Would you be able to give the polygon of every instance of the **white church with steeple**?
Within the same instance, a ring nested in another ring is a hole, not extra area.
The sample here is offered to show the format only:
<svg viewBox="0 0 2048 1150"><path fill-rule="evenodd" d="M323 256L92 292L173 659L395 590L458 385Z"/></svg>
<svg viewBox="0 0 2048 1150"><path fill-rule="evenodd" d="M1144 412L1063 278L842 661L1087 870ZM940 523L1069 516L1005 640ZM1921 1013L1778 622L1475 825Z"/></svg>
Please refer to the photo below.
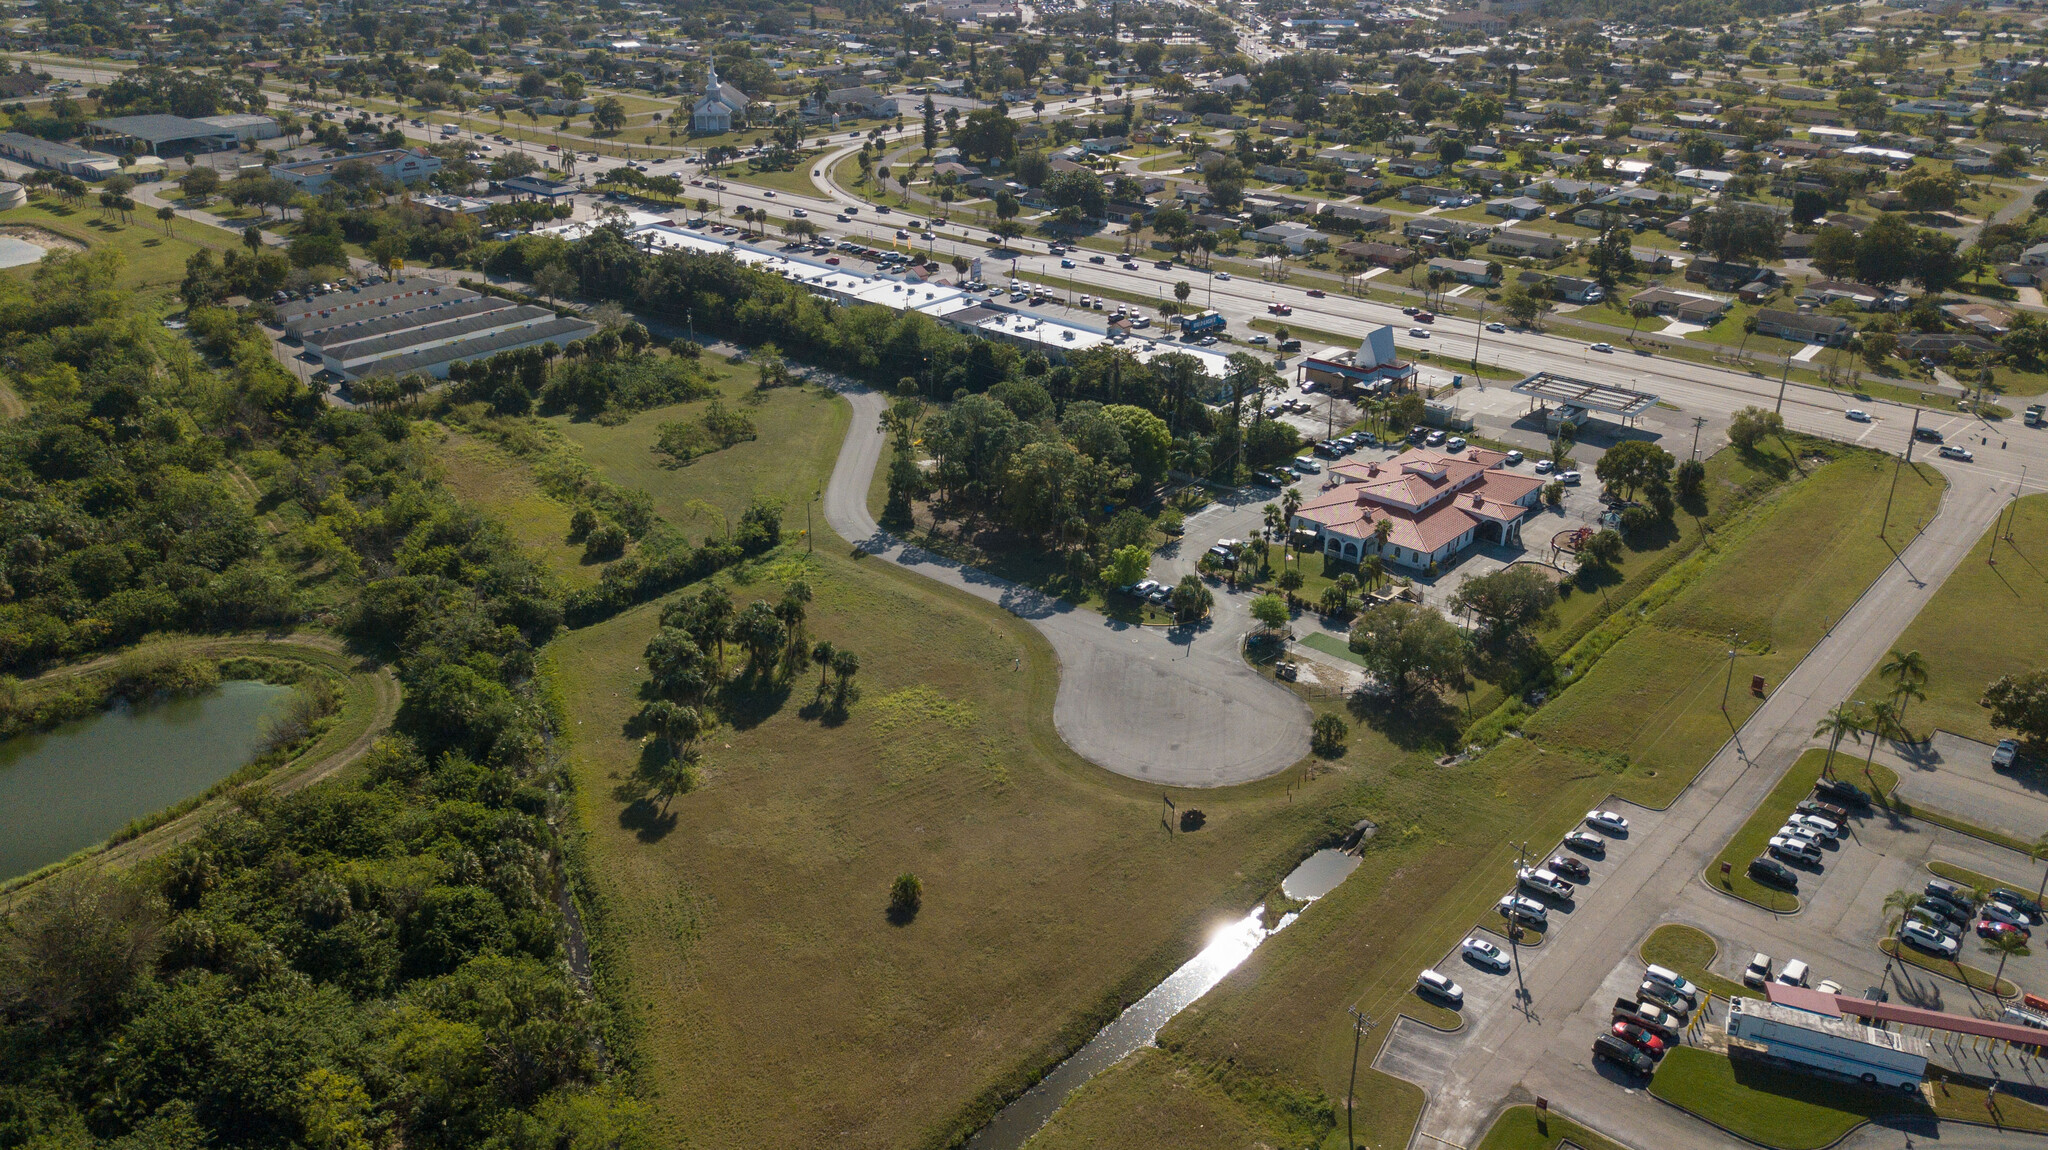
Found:
<svg viewBox="0 0 2048 1150"><path fill-rule="evenodd" d="M709 66L704 94L693 107L691 124L694 134L719 134L731 131L736 123L744 124L749 98L733 85L719 82L713 61Z"/></svg>

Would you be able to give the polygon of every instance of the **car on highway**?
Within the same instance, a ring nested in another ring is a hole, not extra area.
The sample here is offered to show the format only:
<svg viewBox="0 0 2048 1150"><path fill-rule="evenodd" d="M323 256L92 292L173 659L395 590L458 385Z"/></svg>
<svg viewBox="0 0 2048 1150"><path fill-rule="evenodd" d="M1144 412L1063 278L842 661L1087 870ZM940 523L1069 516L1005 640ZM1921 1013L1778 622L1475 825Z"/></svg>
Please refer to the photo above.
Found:
<svg viewBox="0 0 2048 1150"><path fill-rule="evenodd" d="M2018 756L2018 744L2016 740L2008 738L1999 740L1991 756L1991 764L1998 769L2004 769L2013 766Z"/></svg>
<svg viewBox="0 0 2048 1150"><path fill-rule="evenodd" d="M1099 255L1095 255L1088 257L1091 264L1106 264L1106 257Z"/></svg>
<svg viewBox="0 0 2048 1150"><path fill-rule="evenodd" d="M1226 271L1224 272L1217 273L1216 278L1223 281L1229 281L1233 279L1232 274Z"/></svg>
<svg viewBox="0 0 2048 1150"><path fill-rule="evenodd" d="M2029 940L2031 934L2025 927L1989 918L1977 920L1975 930L1979 938L1990 939L2008 936L2015 937L2024 942Z"/></svg>
<svg viewBox="0 0 2048 1150"><path fill-rule="evenodd" d="M1505 918L1519 918L1525 921L1541 924L1547 923L1547 908L1541 903L1525 895L1511 893L1502 897L1496 904L1497 911Z"/></svg>
<svg viewBox="0 0 2048 1150"><path fill-rule="evenodd" d="M1914 438L1924 442L1939 443L1944 442L1944 435L1940 430L1930 427L1919 427L1914 430Z"/></svg>
<svg viewBox="0 0 2048 1150"><path fill-rule="evenodd" d="M1581 860L1570 855L1560 853L1553 856L1543 864L1543 868L1573 882L1582 884L1590 880L1591 876L1590 868Z"/></svg>
<svg viewBox="0 0 2048 1150"><path fill-rule="evenodd" d="M1463 1000L1463 990L1454 980L1433 969L1425 969L1417 975L1416 986L1418 992L1441 999L1454 1005L1461 1005Z"/></svg>
<svg viewBox="0 0 2048 1150"><path fill-rule="evenodd" d="M1748 864L1747 873L1750 878L1758 882L1793 890L1797 890L1798 882L1797 875L1779 861L1766 855L1759 855Z"/></svg>
<svg viewBox="0 0 2048 1150"><path fill-rule="evenodd" d="M1567 486L1576 486L1581 483L1582 477L1580 472L1568 469L1557 473L1557 480Z"/></svg>
<svg viewBox="0 0 2048 1150"><path fill-rule="evenodd" d="M777 193L772 189L767 189L762 191L762 195L767 198L777 198Z"/></svg>
<svg viewBox="0 0 2048 1150"><path fill-rule="evenodd" d="M797 208L792 211L793 218L807 218L808 212L802 208Z"/></svg>
<svg viewBox="0 0 2048 1150"><path fill-rule="evenodd" d="M1961 461L1973 461L1974 455L1968 449L1953 445L1943 445L1938 452L1941 457Z"/></svg>
<svg viewBox="0 0 2048 1150"><path fill-rule="evenodd" d="M1248 342L1257 346L1266 346L1270 342L1269 337L1262 334L1250 337Z"/></svg>
<svg viewBox="0 0 2048 1150"><path fill-rule="evenodd" d="M1420 323L1429 324L1433 324L1438 317L1433 313L1425 310L1416 312L1413 318Z"/></svg>
<svg viewBox="0 0 2048 1150"><path fill-rule="evenodd" d="M1937 932L1921 922L1907 921L1901 925L1899 933L1900 940L1919 949L1945 957L1954 957L1959 949L1959 941L1952 936Z"/></svg>
<svg viewBox="0 0 2048 1150"><path fill-rule="evenodd" d="M1413 327L1408 330L1407 334L1412 338L1423 339L1427 339L1431 337L1431 332L1427 330L1417 327Z"/></svg>
<svg viewBox="0 0 2048 1150"><path fill-rule="evenodd" d="M1652 1057L1612 1034L1604 1034L1595 1039L1591 1053L1595 1059L1609 1062L1633 1074L1646 1077L1654 1073L1655 1063Z"/></svg>
<svg viewBox="0 0 2048 1150"><path fill-rule="evenodd" d="M1323 289L1315 288L1311 288L1306 291L1306 295L1310 298L1326 298L1326 293Z"/></svg>
<svg viewBox="0 0 2048 1150"><path fill-rule="evenodd" d="M1070 259L1062 259L1060 265L1062 268L1069 269L1075 268L1075 263Z"/></svg>
<svg viewBox="0 0 2048 1150"><path fill-rule="evenodd" d="M1579 852L1598 856L1604 856L1607 844L1603 836L1582 830L1574 830L1564 837L1564 845Z"/></svg>
<svg viewBox="0 0 2048 1150"><path fill-rule="evenodd" d="M1138 270L1138 264L1134 261L1129 261L1127 260L1121 265L1124 270Z"/></svg>
<svg viewBox="0 0 2048 1150"><path fill-rule="evenodd" d="M1845 412L1846 418L1853 422L1867 423L1871 422L1872 418L1868 412L1862 409L1851 408Z"/></svg>
<svg viewBox="0 0 2048 1150"><path fill-rule="evenodd" d="M1493 333L1504 333L1506 329L1505 325L1499 322L1490 322L1485 325L1487 331Z"/></svg>
<svg viewBox="0 0 2048 1150"><path fill-rule="evenodd" d="M1510 968L1511 961L1507 954L1496 944L1476 936L1465 938L1461 946L1461 953L1469 960L1477 964L1502 972Z"/></svg>
<svg viewBox="0 0 2048 1150"><path fill-rule="evenodd" d="M1593 351L1607 353L1611 353L1615 350L1611 345L1604 342L1601 342L1590 345L1590 350Z"/></svg>
<svg viewBox="0 0 2048 1150"><path fill-rule="evenodd" d="M1404 315L1413 316L1417 315L1421 309L1414 306L1405 306L1401 309Z"/></svg>

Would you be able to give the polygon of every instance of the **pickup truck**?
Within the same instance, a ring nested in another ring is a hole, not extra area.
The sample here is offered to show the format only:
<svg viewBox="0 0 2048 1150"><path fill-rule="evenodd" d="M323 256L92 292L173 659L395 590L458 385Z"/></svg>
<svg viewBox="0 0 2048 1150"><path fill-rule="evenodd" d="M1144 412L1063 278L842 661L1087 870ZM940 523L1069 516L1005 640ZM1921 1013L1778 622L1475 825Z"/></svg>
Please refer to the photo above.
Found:
<svg viewBox="0 0 2048 1150"><path fill-rule="evenodd" d="M2044 418L2044 404L2033 404L2026 408L2024 414L2024 423L2028 426L2041 426Z"/></svg>
<svg viewBox="0 0 2048 1150"><path fill-rule="evenodd" d="M1681 1025L1673 1015L1656 1005L1619 997L1614 1004L1612 1016L1615 1021L1624 1021L1639 1025L1669 1042L1675 1041Z"/></svg>

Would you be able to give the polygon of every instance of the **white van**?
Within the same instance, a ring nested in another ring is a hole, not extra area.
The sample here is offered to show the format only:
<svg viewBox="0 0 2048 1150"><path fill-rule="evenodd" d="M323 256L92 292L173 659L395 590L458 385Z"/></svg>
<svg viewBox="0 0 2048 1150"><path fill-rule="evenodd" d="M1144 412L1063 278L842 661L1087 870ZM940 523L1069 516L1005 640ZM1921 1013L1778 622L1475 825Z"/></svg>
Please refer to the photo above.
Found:
<svg viewBox="0 0 2048 1150"><path fill-rule="evenodd" d="M1802 960L1794 959L1787 961L1777 976L1777 981L1782 984L1802 987L1806 986L1810 967Z"/></svg>
<svg viewBox="0 0 2048 1150"><path fill-rule="evenodd" d="M1699 1003L1701 995L1699 987L1667 968L1652 964L1646 968L1646 978L1650 981L1666 988L1681 996L1696 1007Z"/></svg>

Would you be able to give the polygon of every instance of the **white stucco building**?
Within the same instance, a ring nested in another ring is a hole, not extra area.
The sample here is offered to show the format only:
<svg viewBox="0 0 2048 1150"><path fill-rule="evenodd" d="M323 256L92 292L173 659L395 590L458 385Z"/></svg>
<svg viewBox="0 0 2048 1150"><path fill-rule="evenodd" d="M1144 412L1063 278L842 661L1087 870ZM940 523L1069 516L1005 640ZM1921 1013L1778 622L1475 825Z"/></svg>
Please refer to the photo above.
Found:
<svg viewBox="0 0 2048 1150"><path fill-rule="evenodd" d="M692 132L703 134L717 134L731 131L736 123L745 124L745 110L750 102L749 98L733 85L719 82L714 63L709 66L704 94L692 108Z"/></svg>

